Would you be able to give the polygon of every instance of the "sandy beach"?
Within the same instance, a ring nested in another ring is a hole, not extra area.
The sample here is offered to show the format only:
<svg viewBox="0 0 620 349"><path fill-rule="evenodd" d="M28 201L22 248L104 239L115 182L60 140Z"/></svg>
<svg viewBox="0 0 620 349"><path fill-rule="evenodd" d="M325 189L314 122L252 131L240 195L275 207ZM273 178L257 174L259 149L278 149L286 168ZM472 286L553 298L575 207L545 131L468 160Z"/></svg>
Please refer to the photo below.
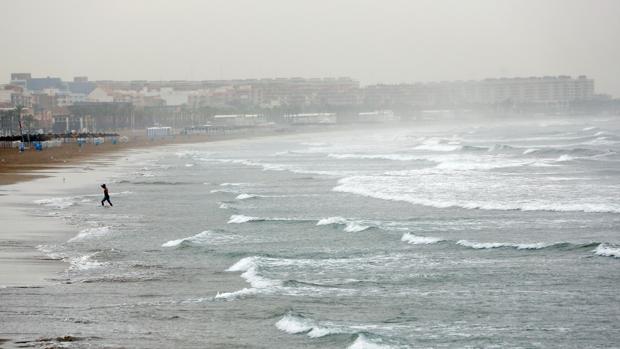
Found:
<svg viewBox="0 0 620 349"><path fill-rule="evenodd" d="M0 220L4 223L0 233L0 287L37 287L53 281L61 281L61 272L67 268L67 263L59 259L55 260L45 255L37 247L56 242L65 241L76 233L71 227L49 217L33 215L32 205L34 201L42 198L62 196L72 189L86 186L92 183L99 183L109 176L109 169L124 161L127 154L146 151L157 147L176 144L210 142L255 137L276 136L284 133L271 129L264 129L235 134L213 136L197 135L150 139L144 136L129 135L130 141L125 143L93 145L89 144L79 147L75 144L65 144L61 147L46 149L40 152L30 149L22 153L14 149L0 149ZM324 127L304 129L286 133L326 131ZM93 193L98 193L99 187L93 186Z"/></svg>

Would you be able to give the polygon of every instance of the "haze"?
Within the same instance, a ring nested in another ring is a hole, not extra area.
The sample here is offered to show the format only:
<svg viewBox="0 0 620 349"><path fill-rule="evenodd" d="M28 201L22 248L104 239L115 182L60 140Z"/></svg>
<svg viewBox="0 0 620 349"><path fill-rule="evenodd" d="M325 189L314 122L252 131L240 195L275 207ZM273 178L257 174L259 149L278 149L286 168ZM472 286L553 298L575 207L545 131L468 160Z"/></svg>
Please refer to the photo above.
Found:
<svg viewBox="0 0 620 349"><path fill-rule="evenodd" d="M620 97L620 2L615 0L579 1L556 0L540 1L507 0L447 1L367 1L351 0L331 1L245 0L223 1L119 1L26 1L0 2L0 39L3 45L0 74L6 81L10 73L22 71L38 76L59 76L66 79L87 74L91 80L190 80L300 76L304 77L349 76L360 80L362 84L477 79L502 76L587 75L597 80L596 91Z"/></svg>

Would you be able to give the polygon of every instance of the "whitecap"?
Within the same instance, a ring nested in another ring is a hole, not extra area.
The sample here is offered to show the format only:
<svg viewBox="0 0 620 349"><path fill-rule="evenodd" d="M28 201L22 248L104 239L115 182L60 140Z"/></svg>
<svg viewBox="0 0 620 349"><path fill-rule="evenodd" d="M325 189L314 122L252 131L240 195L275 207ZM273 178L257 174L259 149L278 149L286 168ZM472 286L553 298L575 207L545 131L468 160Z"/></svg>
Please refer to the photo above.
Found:
<svg viewBox="0 0 620 349"><path fill-rule="evenodd" d="M73 242L80 241L88 239L101 237L110 233L110 227L104 226L102 227L97 227L84 229L80 231L77 235L72 238L67 241L69 242Z"/></svg>
<svg viewBox="0 0 620 349"><path fill-rule="evenodd" d="M394 347L386 344L378 343L372 341L364 335L363 334L359 334L356 339L347 349L390 349Z"/></svg>
<svg viewBox="0 0 620 349"><path fill-rule="evenodd" d="M344 232L360 232L370 228L370 226L364 224L358 221L350 220L339 216L330 217L321 219L317 222L316 226L327 225L345 225Z"/></svg>
<svg viewBox="0 0 620 349"><path fill-rule="evenodd" d="M433 237L419 236L409 233L404 233L401 239L401 241L407 242L411 244L432 244L443 241L443 239L437 237Z"/></svg>
<svg viewBox="0 0 620 349"><path fill-rule="evenodd" d="M347 223L347 219L337 216L333 216L335 217L330 217L321 219L318 221L316 225L318 226L322 225L339 224L345 224Z"/></svg>
<svg viewBox="0 0 620 349"><path fill-rule="evenodd" d="M281 331L292 334L297 334L304 333L309 337L314 338L318 338L333 334L345 333L344 329L327 326L320 326L313 321L297 315L287 314L278 321L275 325Z"/></svg>
<svg viewBox="0 0 620 349"><path fill-rule="evenodd" d="M260 218L256 217L247 216L243 215L231 215L231 216L228 222L226 223L231 224L239 224L248 222L253 221L260 220Z"/></svg>
<svg viewBox="0 0 620 349"><path fill-rule="evenodd" d="M256 195L244 193L241 194L240 194L234 199L240 200L244 200L248 199L255 198L258 196Z"/></svg>
<svg viewBox="0 0 620 349"><path fill-rule="evenodd" d="M193 236L175 240L171 240L166 242L161 246L163 247L175 247L180 245L185 242L189 243L200 244L206 243L209 236L210 231L204 231L200 233Z"/></svg>
<svg viewBox="0 0 620 349"><path fill-rule="evenodd" d="M614 246L607 244L603 243L603 244L598 245L594 251L593 252L597 255L607 257L611 257L620 258L620 247Z"/></svg>
<svg viewBox="0 0 620 349"><path fill-rule="evenodd" d="M575 158L567 154L562 154L558 159L557 157L556 162L566 162L574 160Z"/></svg>
<svg viewBox="0 0 620 349"><path fill-rule="evenodd" d="M75 205L75 203L74 198L70 197L61 197L59 198L49 198L45 199L35 200L34 203L45 206L60 209L65 209L74 205Z"/></svg>
<svg viewBox="0 0 620 349"><path fill-rule="evenodd" d="M425 144L417 146L416 145L415 149L420 150L427 150L434 151L449 152L458 150L462 148L463 147L459 145L447 144Z"/></svg>
<svg viewBox="0 0 620 349"><path fill-rule="evenodd" d="M476 242L465 240L460 240L456 242L459 245L476 249L485 249L502 248L507 247L514 248L520 250L532 250L541 249L555 245L557 243L546 243L542 242L534 243L513 243L491 242Z"/></svg>
<svg viewBox="0 0 620 349"><path fill-rule="evenodd" d="M345 232L360 232L366 230L370 228L370 226L364 225L357 222L351 222L347 223L344 229Z"/></svg>
<svg viewBox="0 0 620 349"><path fill-rule="evenodd" d="M75 270L87 270L99 268L108 264L91 259L99 252L96 252L91 254L78 257L71 258L69 261L71 265L70 264L70 269Z"/></svg>
<svg viewBox="0 0 620 349"><path fill-rule="evenodd" d="M420 160L424 160L424 158L419 156L415 156L399 154L336 154L332 153L327 155L328 157L338 159L375 159L384 160L403 161Z"/></svg>

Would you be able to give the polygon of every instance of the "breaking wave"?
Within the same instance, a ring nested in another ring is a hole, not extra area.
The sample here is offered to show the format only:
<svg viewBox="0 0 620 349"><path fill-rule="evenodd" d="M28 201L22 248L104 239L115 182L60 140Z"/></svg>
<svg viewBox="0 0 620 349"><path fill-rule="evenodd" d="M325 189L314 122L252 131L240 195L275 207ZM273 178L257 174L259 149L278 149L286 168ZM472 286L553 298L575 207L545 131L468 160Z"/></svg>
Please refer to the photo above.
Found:
<svg viewBox="0 0 620 349"><path fill-rule="evenodd" d="M85 240L93 238L96 238L101 237L110 233L110 227L104 226L103 227L99 227L84 229L80 231L77 235L72 238L67 241L69 242L73 242Z"/></svg>
<svg viewBox="0 0 620 349"><path fill-rule="evenodd" d="M600 256L609 257L620 258L620 247L605 243L601 243L603 244L598 245L594 251L593 251L596 255Z"/></svg>
<svg viewBox="0 0 620 349"><path fill-rule="evenodd" d="M201 245L207 243L210 236L210 231L204 231L190 237L182 238L183 239L172 240L168 241L161 245L163 247L176 247L182 245Z"/></svg>
<svg viewBox="0 0 620 349"><path fill-rule="evenodd" d="M316 226L329 225L345 225L344 232L360 232L370 228L372 226L366 225L359 221L350 220L339 216L330 217L321 219L317 222Z"/></svg>
<svg viewBox="0 0 620 349"><path fill-rule="evenodd" d="M561 242L549 243L545 242L527 243L516 243L494 242L478 242L466 240L458 240L455 244L465 247L476 249L485 249L510 248L520 250L539 250L551 248L556 249L562 249L567 250L585 248L589 248L600 244L596 242L577 244L566 242Z"/></svg>
<svg viewBox="0 0 620 349"><path fill-rule="evenodd" d="M214 299L232 300L237 298L256 294L260 292L268 292L282 285L282 282L278 280L273 280L260 276L258 273L260 257L252 256L254 257L246 257L240 260L225 271L230 272L242 272L241 277L250 284L251 288L245 288L237 291L220 293L218 292Z"/></svg>
<svg viewBox="0 0 620 349"><path fill-rule="evenodd" d="M365 328L374 328L377 326L368 326L342 325L330 322L324 322L320 323L312 319L307 318L303 316L291 313L286 313L274 326L285 333L294 334L304 334L311 338L320 338L331 335L340 334L350 334L355 335L355 339L347 349L385 349L394 348L393 346L386 344L379 338L373 340L369 338L370 334L364 331Z"/></svg>
<svg viewBox="0 0 620 349"><path fill-rule="evenodd" d="M419 236L409 233L404 233L401 239L401 241L407 242L414 245L419 244L432 244L444 241L442 238L434 237Z"/></svg>
<svg viewBox="0 0 620 349"><path fill-rule="evenodd" d="M426 198L419 193L401 192L395 192L403 184L399 182L394 182L394 178L387 176L356 176L339 179L337 186L331 190L338 192L343 192L390 201L399 201L413 204L438 208L455 208L489 210L497 210L546 211L569 212L604 213L620 213L620 203L601 203L587 202L595 199L585 199L581 202L562 203L541 201L517 202L507 200L499 201L501 198L476 201L471 200L469 195L465 192L462 199L450 197L446 195L446 199L436 198ZM567 200L562 197L557 200ZM478 188L474 186L471 190Z"/></svg>
<svg viewBox="0 0 620 349"><path fill-rule="evenodd" d="M232 215L227 223L230 224L238 224L250 222L263 222L267 221L280 222L307 222L312 220L306 219L291 218L279 217L281 218L275 217L256 217L241 215Z"/></svg>
<svg viewBox="0 0 620 349"><path fill-rule="evenodd" d="M251 194L243 193L241 194L240 194L234 199L241 200L245 200L255 198L259 196Z"/></svg>
<svg viewBox="0 0 620 349"><path fill-rule="evenodd" d="M328 154L328 157L338 159L373 159L386 160L401 161L422 160L426 159L423 157L410 155L398 154L335 154L331 153L333 154Z"/></svg>
<svg viewBox="0 0 620 349"><path fill-rule="evenodd" d="M69 261L70 265L69 269L72 270L81 270L79 271L94 269L102 267L108 264L106 263L97 261L92 258L99 253L97 252L90 254L72 258Z"/></svg>

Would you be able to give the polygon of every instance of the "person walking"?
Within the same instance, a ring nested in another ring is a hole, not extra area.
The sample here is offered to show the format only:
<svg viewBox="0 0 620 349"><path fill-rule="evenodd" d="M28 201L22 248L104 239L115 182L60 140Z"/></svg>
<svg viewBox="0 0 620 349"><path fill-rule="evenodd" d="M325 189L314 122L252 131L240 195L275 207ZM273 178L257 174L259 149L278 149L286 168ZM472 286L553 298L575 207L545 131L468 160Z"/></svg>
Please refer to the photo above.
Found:
<svg viewBox="0 0 620 349"><path fill-rule="evenodd" d="M112 206L114 205L111 203L109 194L108 189L106 185L107 184L102 184L101 187L103 189L104 193L104 197L102 201L101 200L101 205L104 206L105 206L104 202L107 201L111 207Z"/></svg>

